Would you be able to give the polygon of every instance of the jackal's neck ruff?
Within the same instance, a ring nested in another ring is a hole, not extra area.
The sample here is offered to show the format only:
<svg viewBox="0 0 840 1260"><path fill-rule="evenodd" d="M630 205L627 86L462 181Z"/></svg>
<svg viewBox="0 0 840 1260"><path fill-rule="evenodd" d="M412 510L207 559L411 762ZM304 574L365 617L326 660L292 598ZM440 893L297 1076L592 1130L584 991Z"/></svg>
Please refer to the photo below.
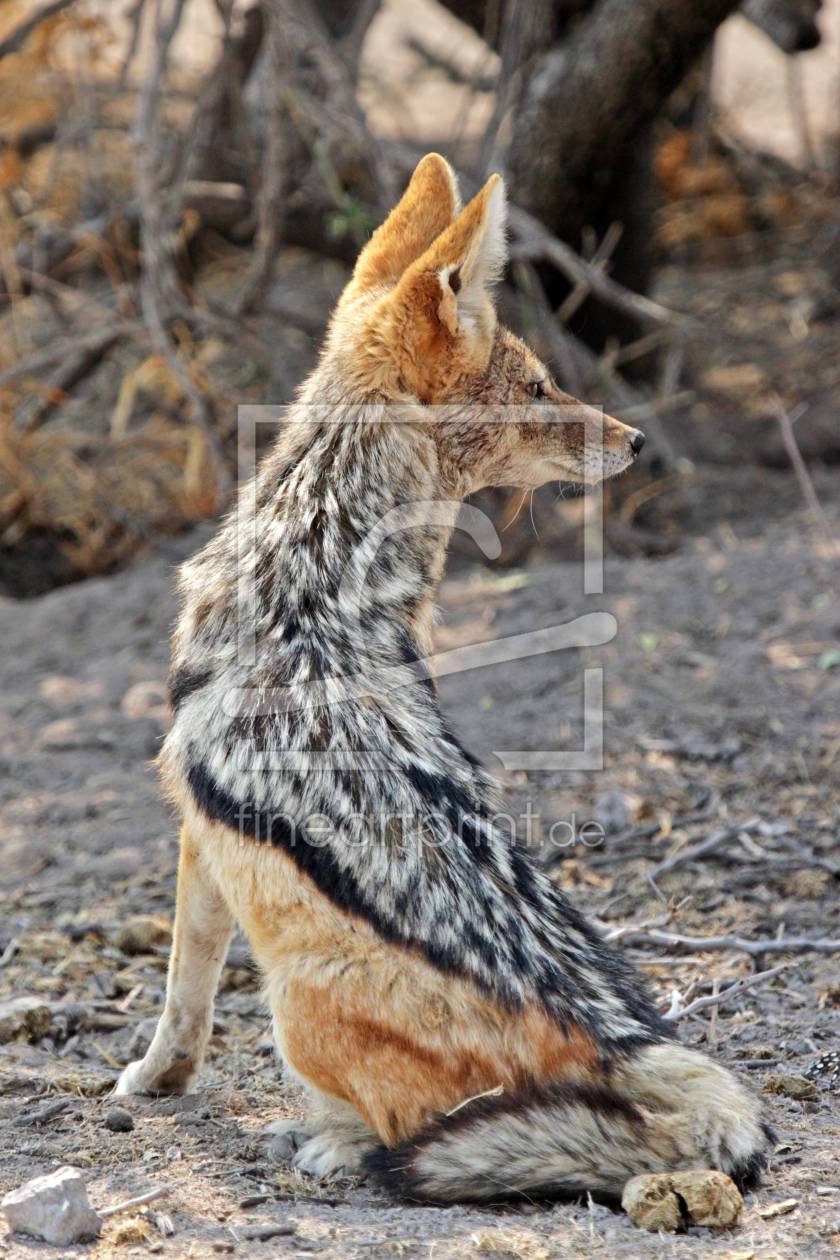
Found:
<svg viewBox="0 0 840 1260"><path fill-rule="evenodd" d="M222 531L182 572L183 614L175 637L171 689L176 716L162 759L169 785L180 802L239 832L244 843L277 845L340 908L369 922L384 938L421 952L441 970L467 977L506 1007L541 1003L562 1023L585 1028L605 1050L663 1039L667 1035L633 971L608 949L517 845L495 826L496 784L461 747L440 713L433 682L410 671L410 664L430 655L434 600L460 495L481 483L536 485L552 476L590 477L582 435L593 416L559 436L533 411L534 421L477 423L479 403L506 407L564 400L535 356L496 324L488 287L503 258L503 195L495 180L461 213L453 178L442 158L422 162L405 197L363 253L336 314L320 366L307 383L280 439ZM633 433L614 421L603 422L606 469L623 467L633 458Z"/></svg>

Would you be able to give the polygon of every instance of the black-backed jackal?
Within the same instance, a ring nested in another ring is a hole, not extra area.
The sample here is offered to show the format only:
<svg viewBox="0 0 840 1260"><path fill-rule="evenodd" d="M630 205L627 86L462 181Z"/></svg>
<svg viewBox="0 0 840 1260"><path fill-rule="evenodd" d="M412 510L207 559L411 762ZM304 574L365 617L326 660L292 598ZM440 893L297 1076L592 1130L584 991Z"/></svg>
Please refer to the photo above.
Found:
<svg viewBox="0 0 840 1260"><path fill-rule="evenodd" d="M494 825L497 786L460 745L439 710L434 682L411 664L431 657L434 604L448 540L462 496L484 485L538 486L551 479L590 481L626 469L641 446L643 435L561 394L532 352L497 322L491 288L505 261L505 194L497 176L462 210L453 172L432 154L420 163L403 198L363 251L335 311L319 365L303 387L286 428L216 539L184 566L170 685L175 719L161 758L166 786L183 814L176 920L165 1011L146 1057L123 1071L118 1092L179 1092L194 1087L211 1030L214 994L235 923L244 927L263 972L279 1051L318 1106L296 1164L315 1174L365 1169L380 1185L419 1200L497 1199L524 1193L620 1195L625 1180L641 1172L714 1167L747 1184L758 1176L767 1139L755 1101L735 1076L678 1043L657 1014L640 977L566 901L529 856Z"/></svg>

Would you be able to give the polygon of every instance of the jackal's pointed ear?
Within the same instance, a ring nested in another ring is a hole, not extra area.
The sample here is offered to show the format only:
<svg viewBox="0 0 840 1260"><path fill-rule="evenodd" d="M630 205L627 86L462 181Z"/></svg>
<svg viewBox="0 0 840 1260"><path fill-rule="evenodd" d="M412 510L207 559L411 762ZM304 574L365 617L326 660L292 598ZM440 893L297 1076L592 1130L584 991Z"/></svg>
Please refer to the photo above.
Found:
<svg viewBox="0 0 840 1260"><path fill-rule="evenodd" d="M506 202L504 185L499 175L493 175L481 190L431 246L410 268L398 285L394 298L426 319L443 325L451 335L484 331L496 324L492 304L492 287L499 277L506 261Z"/></svg>
<svg viewBox="0 0 840 1260"><path fill-rule="evenodd" d="M404 195L385 221L374 233L357 260L352 283L355 288L361 289L398 280L412 263L418 259L450 224L460 209L460 197L455 175L448 163L438 154L432 153L425 156L417 166Z"/></svg>

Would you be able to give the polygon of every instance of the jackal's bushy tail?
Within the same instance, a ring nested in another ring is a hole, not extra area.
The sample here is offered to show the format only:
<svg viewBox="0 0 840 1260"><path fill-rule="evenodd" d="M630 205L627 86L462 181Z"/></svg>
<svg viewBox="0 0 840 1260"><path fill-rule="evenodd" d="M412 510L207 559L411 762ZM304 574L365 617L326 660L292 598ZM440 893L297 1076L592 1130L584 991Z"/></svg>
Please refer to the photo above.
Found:
<svg viewBox="0 0 840 1260"><path fill-rule="evenodd" d="M588 1192L619 1200L624 1184L638 1173L715 1168L727 1173L742 1186L754 1185L766 1161L764 1152L771 1133L761 1122L755 1102L732 1074L682 1046L650 1046L614 1072L609 1087L564 1081L512 1095L482 1098L431 1124L412 1141L394 1150L379 1148L365 1158L366 1169L379 1186L403 1198L443 1203L467 1200L489 1201L520 1197L570 1198Z"/></svg>

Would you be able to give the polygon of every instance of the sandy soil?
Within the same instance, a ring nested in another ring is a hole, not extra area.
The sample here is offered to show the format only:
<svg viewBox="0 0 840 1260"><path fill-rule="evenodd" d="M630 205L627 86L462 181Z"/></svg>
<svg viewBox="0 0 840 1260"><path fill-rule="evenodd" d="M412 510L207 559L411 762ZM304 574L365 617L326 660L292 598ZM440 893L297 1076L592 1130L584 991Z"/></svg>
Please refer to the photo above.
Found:
<svg viewBox="0 0 840 1260"><path fill-rule="evenodd" d="M696 1229L667 1239L637 1231L624 1216L597 1206L438 1210L395 1205L350 1182L319 1184L270 1161L264 1129L271 1120L301 1115L297 1091L282 1082L257 984L238 941L219 996L215 1037L199 1094L176 1100L120 1099L135 1121L131 1133L103 1127L118 1066L141 1051L164 999L166 924L174 899L176 832L149 765L167 725L163 698L174 557L158 556L116 576L66 588L26 603L0 600L0 849L3 877L0 905L0 995L27 992L63 1006L45 1037L0 1046L0 1193L62 1162L81 1166L98 1207L161 1186L171 1193L146 1213L110 1226L97 1244L63 1250L67 1256L158 1253L198 1257L225 1251L268 1257L316 1250L328 1257L390 1252L445 1257L497 1251L540 1260L552 1256L781 1258L834 1256L840 1243L840 1164L837 1094L824 1088L813 1101L763 1095L779 1139L764 1189L748 1199L741 1228L720 1234ZM493 749L579 747L582 667L604 667L607 704L604 771L506 776L511 813L540 812L532 837L575 902L613 925L645 919L663 910L645 876L657 862L730 822L759 818L764 825L707 860L681 865L659 881L664 896L691 897L676 926L689 936L727 931L754 939L786 935L840 936L837 890L840 590L836 569L794 510L753 538L725 523L664 560L608 560L603 595L583 598L579 566L567 564L506 573L462 572L442 588L441 648L545 626L600 607L616 614L620 631L607 647L541 657L444 679L443 702L470 745L493 765ZM749 1075L758 1091L776 1069L798 1073L838 1040L837 956L804 953L780 979L724 1008L714 1030L704 1015L684 1022L682 1035ZM737 951L677 953L639 945L629 948L666 1001L674 985L687 997L750 972L750 959ZM578 822L599 817L610 831L602 846L557 847L569 831L553 825L574 815ZM135 914L164 920L154 950L119 936ZM13 1260L56 1250L7 1236L0 1247ZM292 1222L296 1234L260 1242L243 1231L278 1222ZM67 1108L41 1124L31 1119L44 1105L65 1099ZM762 1219L769 1206L794 1198L787 1214ZM758 966L789 959L774 950Z"/></svg>

